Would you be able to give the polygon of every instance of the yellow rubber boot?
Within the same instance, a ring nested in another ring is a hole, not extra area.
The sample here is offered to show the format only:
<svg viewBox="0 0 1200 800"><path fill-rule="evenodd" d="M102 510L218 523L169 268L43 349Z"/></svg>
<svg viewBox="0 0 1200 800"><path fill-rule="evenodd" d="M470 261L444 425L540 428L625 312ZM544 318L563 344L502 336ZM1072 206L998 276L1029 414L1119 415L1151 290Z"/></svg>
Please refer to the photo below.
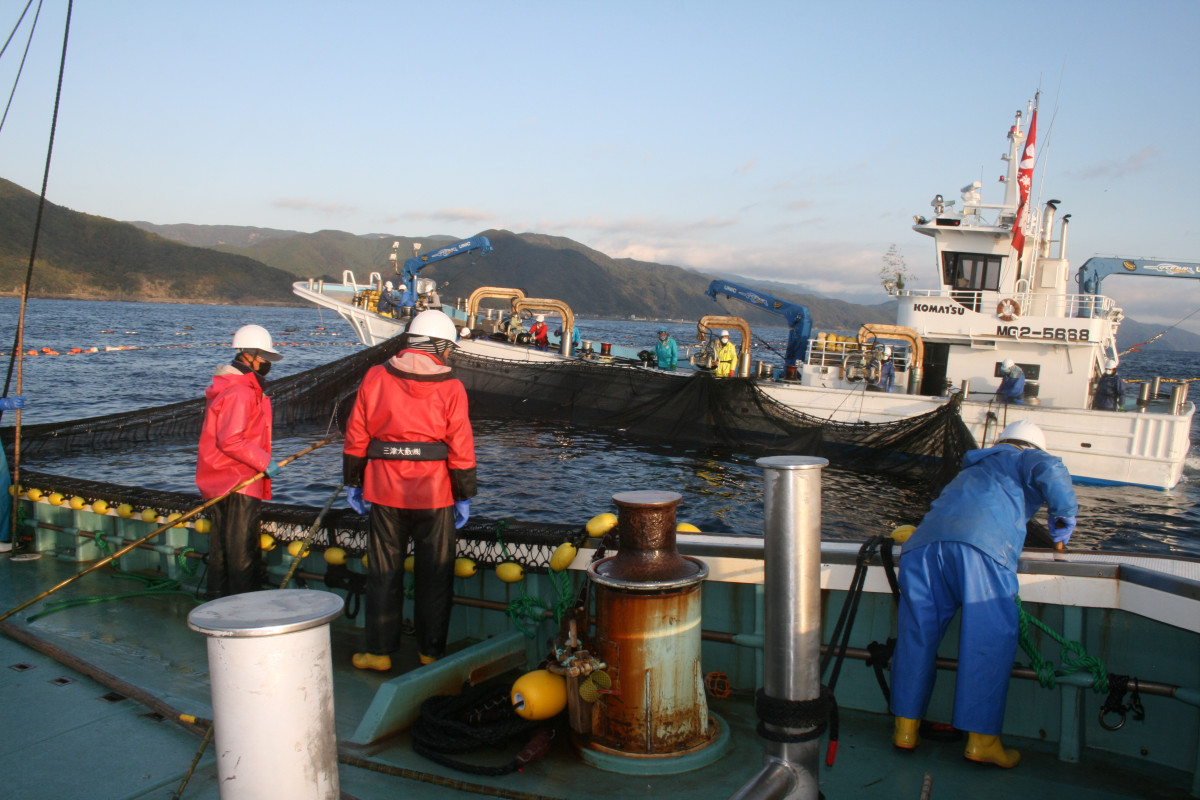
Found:
<svg viewBox="0 0 1200 800"><path fill-rule="evenodd" d="M427 665L431 664L437 660L437 657L427 656L418 652L419 661L421 665Z"/></svg>
<svg viewBox="0 0 1200 800"><path fill-rule="evenodd" d="M987 735L969 732L967 745L964 754L964 758L980 763L989 763L1008 769L1016 766L1020 760L1020 754L1017 750L1003 748L998 735Z"/></svg>
<svg viewBox="0 0 1200 800"><path fill-rule="evenodd" d="M919 732L920 720L900 717L898 715L895 719L895 725L893 737L893 744L898 748L909 750L916 748L920 742Z"/></svg>
<svg viewBox="0 0 1200 800"><path fill-rule="evenodd" d="M380 671L389 671L392 667L390 655L386 654L379 655L368 653L355 653L352 658L352 662L353 666L359 669L368 669Z"/></svg>

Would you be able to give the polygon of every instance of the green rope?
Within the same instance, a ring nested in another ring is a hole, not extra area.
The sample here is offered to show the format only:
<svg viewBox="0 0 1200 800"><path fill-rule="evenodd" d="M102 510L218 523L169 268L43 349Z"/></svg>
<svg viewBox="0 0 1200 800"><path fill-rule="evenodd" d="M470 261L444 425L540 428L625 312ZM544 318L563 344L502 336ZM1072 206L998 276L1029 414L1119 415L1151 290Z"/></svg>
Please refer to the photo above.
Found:
<svg viewBox="0 0 1200 800"><path fill-rule="evenodd" d="M556 593L556 600L552 606L537 598L526 593L512 601L506 610L507 615L514 626L530 639L536 638L536 625L542 621L541 610L550 610L556 624L560 624L565 613L574 606L574 598L571 592L570 579L564 570L559 571L551 570L549 574ZM527 628L525 621L531 623Z"/></svg>
<svg viewBox="0 0 1200 800"><path fill-rule="evenodd" d="M1054 688L1058 674L1066 675L1086 670L1093 676L1092 687L1096 693L1107 693L1109 689L1107 670L1102 661L1087 654L1081 643L1067 640L1041 621L1026 612L1019 596L1015 598L1019 614L1018 624L1020 645L1028 656L1042 686L1046 688ZM1031 637L1031 626L1040 629L1060 644L1063 664L1061 671L1056 671L1053 665L1044 658L1033 643Z"/></svg>
<svg viewBox="0 0 1200 800"><path fill-rule="evenodd" d="M187 553L195 552L195 548L189 547L183 547L176 556L176 562L178 567L183 571L185 575L190 576L194 575L198 568L191 563L192 560L187 557Z"/></svg>

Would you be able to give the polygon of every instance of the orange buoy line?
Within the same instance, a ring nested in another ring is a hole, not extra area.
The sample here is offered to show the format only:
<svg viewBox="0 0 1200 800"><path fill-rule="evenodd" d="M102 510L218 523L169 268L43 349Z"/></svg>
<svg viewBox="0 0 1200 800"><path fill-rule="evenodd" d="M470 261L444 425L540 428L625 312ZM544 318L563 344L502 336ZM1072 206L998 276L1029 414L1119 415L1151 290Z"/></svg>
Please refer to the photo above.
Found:
<svg viewBox="0 0 1200 800"><path fill-rule="evenodd" d="M29 349L23 353L27 356L52 355L72 355L137 350L149 350L212 347L231 347L230 342L212 342L208 343L159 345L134 345L106 346L102 347L94 346L86 348L74 347L62 351L49 347L43 347L39 349ZM279 342L273 343L275 347L336 346L343 346L362 347L361 343L357 341L339 341L337 342ZM0 351L0 356L8 356L10 353Z"/></svg>

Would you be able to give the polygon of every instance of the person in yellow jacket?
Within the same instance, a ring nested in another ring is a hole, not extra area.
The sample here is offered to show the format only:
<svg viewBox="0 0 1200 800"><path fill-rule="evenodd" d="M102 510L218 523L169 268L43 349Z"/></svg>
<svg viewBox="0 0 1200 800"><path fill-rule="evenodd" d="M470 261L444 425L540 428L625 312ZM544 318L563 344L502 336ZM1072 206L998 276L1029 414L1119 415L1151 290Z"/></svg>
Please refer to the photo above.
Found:
<svg viewBox="0 0 1200 800"><path fill-rule="evenodd" d="M721 330L720 335L720 343L716 349L717 365L715 373L716 377L733 377L736 371L738 356L737 349L730 341L730 335L728 330Z"/></svg>

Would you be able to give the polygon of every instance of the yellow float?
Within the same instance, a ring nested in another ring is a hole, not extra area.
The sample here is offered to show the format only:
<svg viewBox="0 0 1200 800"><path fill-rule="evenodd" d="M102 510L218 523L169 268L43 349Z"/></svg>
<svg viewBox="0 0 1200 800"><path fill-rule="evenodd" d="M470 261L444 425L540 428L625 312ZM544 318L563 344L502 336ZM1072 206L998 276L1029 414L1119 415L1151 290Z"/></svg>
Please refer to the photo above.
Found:
<svg viewBox="0 0 1200 800"><path fill-rule="evenodd" d="M308 556L310 551L309 548L305 547L303 540L296 540L289 542L287 550L289 554L293 557L300 555L304 557Z"/></svg>
<svg viewBox="0 0 1200 800"><path fill-rule="evenodd" d="M689 532L698 533L702 530L690 523L678 523L676 530L678 532Z"/></svg>
<svg viewBox="0 0 1200 800"><path fill-rule="evenodd" d="M131 504L125 503L118 506L117 511L117 515L122 518L127 519L132 518L133 514L133 510Z"/></svg>
<svg viewBox="0 0 1200 800"><path fill-rule="evenodd" d="M895 528L889 536L897 543L903 543L909 539L916 529L914 525L904 525Z"/></svg>
<svg viewBox="0 0 1200 800"><path fill-rule="evenodd" d="M79 496L73 496L68 502L69 506L74 510L82 510L87 504L86 500Z"/></svg>
<svg viewBox="0 0 1200 800"><path fill-rule="evenodd" d="M617 525L618 519L615 514L606 512L593 517L586 525L586 529L589 537L596 538L603 536L611 530Z"/></svg>
<svg viewBox="0 0 1200 800"><path fill-rule="evenodd" d="M47 499L50 504L55 506L59 506L63 503L65 498L60 492L54 492L49 495Z"/></svg>
<svg viewBox="0 0 1200 800"><path fill-rule="evenodd" d="M206 534L210 532L212 528L212 524L210 520L203 518L199 518L194 521L193 525L194 529L197 533Z"/></svg>
<svg viewBox="0 0 1200 800"><path fill-rule="evenodd" d="M263 552L268 552L272 550L276 547L276 540L270 533L260 533L260 547ZM200 520L197 521L196 529L199 531L200 526L199 525Z"/></svg>
<svg viewBox="0 0 1200 800"><path fill-rule="evenodd" d="M525 571L521 565L514 562L506 562L499 564L496 568L496 576L505 583L513 583L521 581L524 577Z"/></svg>
<svg viewBox="0 0 1200 800"><path fill-rule="evenodd" d="M566 680L562 677L546 670L537 670L521 676L513 685L510 696L514 709L519 716L528 720L544 720L556 716L566 708L567 700Z"/></svg>
<svg viewBox="0 0 1200 800"><path fill-rule="evenodd" d="M455 559L454 570L455 576L459 578L468 578L474 576L477 571L477 565L472 559L464 557L460 557Z"/></svg>
<svg viewBox="0 0 1200 800"><path fill-rule="evenodd" d="M141 511L140 518L145 522L155 522L159 516L157 511L154 509L148 508Z"/></svg>
<svg viewBox="0 0 1200 800"><path fill-rule="evenodd" d="M347 559L347 553L343 548L334 546L327 548L324 552L324 559L328 564L337 566L344 565Z"/></svg>
<svg viewBox="0 0 1200 800"><path fill-rule="evenodd" d="M92 510L98 514L106 514L109 509L109 504L103 498L92 502Z"/></svg>
<svg viewBox="0 0 1200 800"><path fill-rule="evenodd" d="M415 555L410 555L405 558L404 563L404 570L409 573L414 573L415 565Z"/></svg>
<svg viewBox="0 0 1200 800"><path fill-rule="evenodd" d="M549 562L549 567L552 571L559 572L567 569L574 560L577 552L575 545L569 542L564 542L556 548Z"/></svg>

